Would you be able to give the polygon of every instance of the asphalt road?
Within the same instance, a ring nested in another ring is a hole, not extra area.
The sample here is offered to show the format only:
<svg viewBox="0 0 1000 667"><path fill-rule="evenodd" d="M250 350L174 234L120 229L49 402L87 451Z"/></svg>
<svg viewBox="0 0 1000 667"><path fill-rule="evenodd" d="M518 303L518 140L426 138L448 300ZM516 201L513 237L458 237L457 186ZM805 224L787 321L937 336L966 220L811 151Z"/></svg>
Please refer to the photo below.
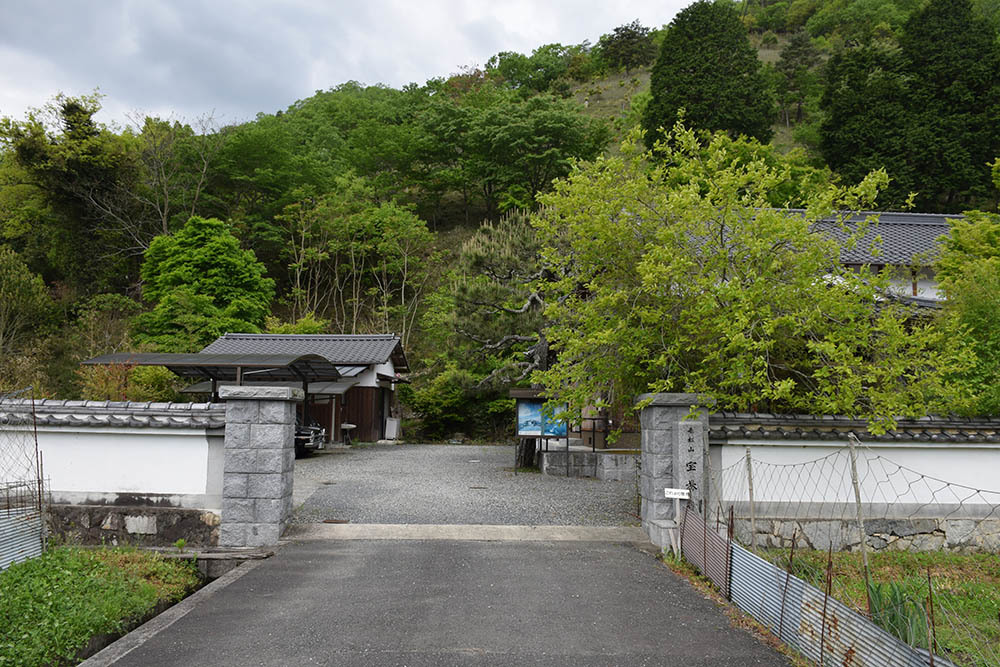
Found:
<svg viewBox="0 0 1000 667"><path fill-rule="evenodd" d="M279 553L193 607L190 612L115 663L123 667L294 665L383 666L475 665L622 666L654 665L701 666L788 665L784 658L744 631L734 629L716 605L700 595L647 553L627 544L591 542L401 541L301 541L283 547Z"/></svg>

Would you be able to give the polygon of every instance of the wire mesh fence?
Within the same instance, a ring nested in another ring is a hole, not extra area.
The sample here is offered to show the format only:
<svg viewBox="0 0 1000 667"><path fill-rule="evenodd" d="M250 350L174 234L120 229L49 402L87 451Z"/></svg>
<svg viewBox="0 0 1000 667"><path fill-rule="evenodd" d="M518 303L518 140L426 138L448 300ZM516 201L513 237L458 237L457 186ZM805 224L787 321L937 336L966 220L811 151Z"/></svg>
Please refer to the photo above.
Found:
<svg viewBox="0 0 1000 667"><path fill-rule="evenodd" d="M746 448L743 456L712 473L712 520L704 521L692 508L686 509L681 528L683 553L741 607L806 656L823 664L922 665L1000 665L1000 493L950 482L900 464L866 447L852 436L841 449L802 463L771 463Z"/></svg>
<svg viewBox="0 0 1000 667"><path fill-rule="evenodd" d="M5 408L0 415L0 570L11 564L38 555L44 548L44 504L45 494L41 454L38 449L35 425L34 402L29 389L0 396L0 402Z"/></svg>

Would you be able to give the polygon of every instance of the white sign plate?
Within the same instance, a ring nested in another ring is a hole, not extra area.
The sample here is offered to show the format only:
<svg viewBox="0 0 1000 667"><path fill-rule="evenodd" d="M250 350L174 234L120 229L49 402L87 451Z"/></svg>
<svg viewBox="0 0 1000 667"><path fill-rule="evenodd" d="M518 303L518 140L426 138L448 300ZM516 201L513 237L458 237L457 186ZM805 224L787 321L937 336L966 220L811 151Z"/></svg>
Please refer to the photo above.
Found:
<svg viewBox="0 0 1000 667"><path fill-rule="evenodd" d="M686 500L690 499L690 491L685 488L665 488L664 491L666 499L679 499Z"/></svg>

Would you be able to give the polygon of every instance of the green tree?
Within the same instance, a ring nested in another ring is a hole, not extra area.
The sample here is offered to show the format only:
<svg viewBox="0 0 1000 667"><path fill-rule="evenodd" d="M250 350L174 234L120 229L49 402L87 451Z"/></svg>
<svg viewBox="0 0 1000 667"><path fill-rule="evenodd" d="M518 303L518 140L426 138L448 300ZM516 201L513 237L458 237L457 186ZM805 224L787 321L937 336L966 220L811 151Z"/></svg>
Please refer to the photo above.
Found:
<svg viewBox="0 0 1000 667"><path fill-rule="evenodd" d="M554 43L541 46L535 49L530 56L515 52L501 52L491 57L486 63L486 72L502 83L514 90L519 91L524 98L532 94L550 91L554 83L566 74L570 64L570 50L560 44Z"/></svg>
<svg viewBox="0 0 1000 667"><path fill-rule="evenodd" d="M450 284L449 316L445 325L472 346L474 352L466 357L476 361L476 367L483 374L482 383L502 386L524 383L535 370L544 370L548 367L549 355L547 340L544 334L544 298L536 286L541 277L540 243L524 212L515 210L496 223L487 221L460 248Z"/></svg>
<svg viewBox="0 0 1000 667"><path fill-rule="evenodd" d="M568 400L573 409L595 404L629 405L644 391L689 391L714 395L722 409L845 414L868 419L874 428L887 428L895 417L953 408L964 395L946 377L968 359L959 341L930 325L909 322L883 297L889 275L857 273L840 266L838 243L812 230L815 221L838 210L866 208L885 181L884 173L874 173L855 187L841 188L825 185L812 191L804 214L769 207L768 192L788 177L785 168L739 159L738 144L720 134L700 142L693 131L676 129L668 144L658 147L666 159L648 169L649 155L636 150L634 140L623 147L623 156L583 165L545 197L535 225L543 239L543 260L555 279L546 284L550 343L558 358L548 371L535 374L553 398Z"/></svg>
<svg viewBox="0 0 1000 667"><path fill-rule="evenodd" d="M821 60L820 52L813 44L807 32L800 30L792 35L786 45L781 51L776 67L782 77L778 89L779 99L784 116L786 125L790 125L791 121L790 107L795 106L795 122L800 123L803 119L803 110L807 98L812 95L818 96L820 92L820 78L816 70Z"/></svg>
<svg viewBox="0 0 1000 667"><path fill-rule="evenodd" d="M989 202L993 194L988 165L1000 152L1000 47L997 32L983 19L975 16L970 0L931 0L926 6L911 15L904 26L900 41L910 78L910 99L901 101L912 109L912 118L907 134L908 152L919 190L917 202L922 210L948 212Z"/></svg>
<svg viewBox="0 0 1000 667"><path fill-rule="evenodd" d="M825 115L820 127L820 151L827 164L849 182L856 182L873 170L886 169L891 181L880 198L879 205L884 209L898 209L904 206L910 193L927 184L921 184L907 156L909 149L907 135L913 113L909 105L911 80L905 59L897 48L883 43L835 54L827 64L827 81L821 102Z"/></svg>
<svg viewBox="0 0 1000 667"><path fill-rule="evenodd" d="M156 237L146 252L142 268L144 298L155 304L153 310L134 319L135 336L138 341L154 343L167 350L192 350L207 343L225 332L258 332L270 310L275 288L273 279L265 277L265 270L252 251L242 249L226 224L218 220L193 217L175 235Z"/></svg>
<svg viewBox="0 0 1000 667"><path fill-rule="evenodd" d="M9 150L20 177L17 185L37 191L38 197L22 194L17 203L27 205L30 210L13 212L14 218L45 223L24 232L40 237L44 248L47 278L67 282L88 292L124 287L135 280L136 262L129 260L143 251L141 230L146 227L143 212L132 196L140 173L137 152L131 137L116 134L93 119L101 107L97 96L68 97L59 95L41 109L32 110L23 122L5 118L0 121L0 142Z"/></svg>
<svg viewBox="0 0 1000 667"><path fill-rule="evenodd" d="M602 35L598 43L601 56L607 63L616 68L623 68L627 76L633 68L649 65L655 60L657 52L652 36L650 28L641 25L639 20L616 27L611 33Z"/></svg>
<svg viewBox="0 0 1000 667"><path fill-rule="evenodd" d="M950 232L944 239L942 250L936 265L941 288L946 296L945 318L962 328L963 334L970 340L977 359L959 374L970 384L976 397L974 412L987 416L1000 415L1000 215L977 211L967 212L965 219L949 220Z"/></svg>
<svg viewBox="0 0 1000 667"><path fill-rule="evenodd" d="M685 108L685 122L694 128L712 131L723 130L735 135L747 135L765 142L770 139L774 108L773 94L760 70L760 63L735 9L730 5L699 0L678 13L671 24L652 72L650 88L652 96L642 122L649 147L661 136L661 127L669 131L677 120L679 109Z"/></svg>
<svg viewBox="0 0 1000 667"><path fill-rule="evenodd" d="M7 360L9 356L18 352L30 341L38 336L53 314L53 304L43 280L38 276L32 273L16 253L6 246L0 246L0 360Z"/></svg>

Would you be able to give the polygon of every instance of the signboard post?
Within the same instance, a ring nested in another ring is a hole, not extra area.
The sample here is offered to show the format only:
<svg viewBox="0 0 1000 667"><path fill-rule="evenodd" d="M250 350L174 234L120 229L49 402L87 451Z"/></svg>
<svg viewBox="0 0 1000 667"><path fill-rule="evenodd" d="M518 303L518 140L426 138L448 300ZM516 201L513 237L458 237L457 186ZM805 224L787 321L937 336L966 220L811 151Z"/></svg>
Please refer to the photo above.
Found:
<svg viewBox="0 0 1000 667"><path fill-rule="evenodd" d="M679 537L681 527L680 500L690 500L690 490L687 488L665 488L664 493L665 499L672 499L674 502L674 520L675 526L671 533L671 544L674 555L680 557L680 541Z"/></svg>

